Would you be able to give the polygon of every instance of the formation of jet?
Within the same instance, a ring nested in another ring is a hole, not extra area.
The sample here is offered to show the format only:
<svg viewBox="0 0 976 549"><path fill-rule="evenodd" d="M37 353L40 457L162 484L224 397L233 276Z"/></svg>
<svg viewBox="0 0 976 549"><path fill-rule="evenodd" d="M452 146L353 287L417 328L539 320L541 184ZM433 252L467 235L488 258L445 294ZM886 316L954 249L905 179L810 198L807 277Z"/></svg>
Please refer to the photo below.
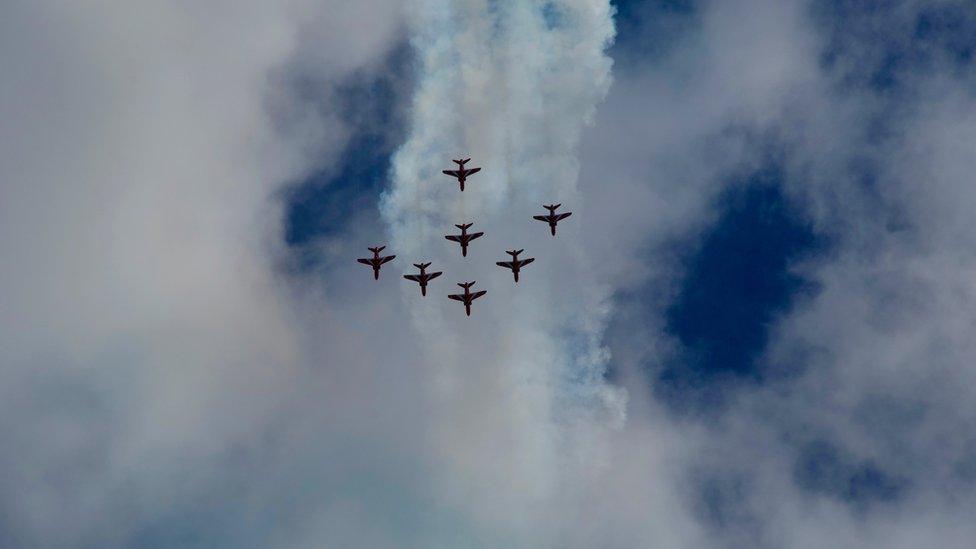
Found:
<svg viewBox="0 0 976 549"><path fill-rule="evenodd" d="M431 263L427 263L414 264L420 271L420 273L416 275L412 274L403 275L404 278L418 283L421 290L422 296L426 296L427 283L431 280L441 275L442 272L425 273L425 269L431 265Z"/></svg>
<svg viewBox="0 0 976 549"><path fill-rule="evenodd" d="M422 296L426 296L428 283L442 274L442 272L426 272L431 262L412 264L420 270L419 274L404 274L402 278L419 284ZM467 257L467 248L470 242L484 235L484 232L468 233L467 229L473 226L473 223L454 225L462 231L460 235L445 235L446 239L460 244L462 257ZM511 270L517 285L521 268L533 262L535 258L518 259L524 249L506 251L511 257L511 261L499 261L496 265ZM470 288L475 282L457 283L465 291L460 294L449 294L448 298L464 303L466 316L471 316L471 306L474 300L486 294L487 291L470 292ZM373 268L374 279L378 280L381 266L394 259L396 255L380 256L380 252L385 249L385 246L367 248L373 253L373 258L361 258L357 261ZM548 215L535 215L533 219L548 223L553 237L556 233L556 226L558 222L572 215L572 212L556 213L561 204L543 205L548 211ZM455 170L443 170L444 174L454 177L458 180L460 191L463 192L467 177L480 171L480 167L468 169L464 167L470 158L452 161L459 167Z"/></svg>
<svg viewBox="0 0 976 549"><path fill-rule="evenodd" d="M549 211L549 215L543 215L533 216L533 219L546 222L548 223L551 231L551 235L555 237L556 231L556 226L558 222L572 215L572 212L568 212L556 215L555 210L559 208L562 204L556 204L554 205L544 205L543 207Z"/></svg>
<svg viewBox="0 0 976 549"><path fill-rule="evenodd" d="M488 292L483 290L471 293L469 289L471 286L475 284L475 280L471 282L459 283L457 285L464 289L464 294L452 294L448 296L451 299L459 301L463 303L465 307L466 315L470 317L471 311L471 305L474 300L486 294Z"/></svg>
<svg viewBox="0 0 976 549"><path fill-rule="evenodd" d="M496 265L512 270L515 283L518 283L520 268L533 262L535 258L528 258L519 260L517 256L525 250L522 249L518 250L506 251L506 253L512 256L512 261L496 262Z"/></svg>
<svg viewBox="0 0 976 549"><path fill-rule="evenodd" d="M359 258L357 262L368 265L372 267L374 275L374 280L378 280L381 265L393 260L396 256L394 255L380 257L379 253L386 247L384 246L374 248L372 247L367 248L374 254L372 258Z"/></svg>
<svg viewBox="0 0 976 549"><path fill-rule="evenodd" d="M454 225L461 230L461 235L446 235L445 238L452 241L460 243L463 258L466 257L468 243L473 240L480 237L485 233L479 232L468 234L466 230L474 224L469 222L468 224Z"/></svg>
<svg viewBox="0 0 976 549"><path fill-rule="evenodd" d="M467 169L463 166L470 161L470 158L460 160L451 160L458 165L458 170L443 170L442 173L457 178L460 187L460 191L463 192L465 183L467 177L481 170L481 167Z"/></svg>

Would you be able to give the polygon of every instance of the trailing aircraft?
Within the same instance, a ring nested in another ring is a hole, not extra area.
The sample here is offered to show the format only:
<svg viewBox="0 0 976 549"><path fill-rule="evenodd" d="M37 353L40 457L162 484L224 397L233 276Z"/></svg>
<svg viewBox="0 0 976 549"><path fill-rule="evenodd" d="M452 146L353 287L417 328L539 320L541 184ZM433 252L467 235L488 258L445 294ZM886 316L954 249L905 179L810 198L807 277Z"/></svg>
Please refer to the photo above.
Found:
<svg viewBox="0 0 976 549"><path fill-rule="evenodd" d="M466 315L470 317L471 311L471 305L474 300L486 294L487 292L483 290L472 293L468 289L475 284L475 280L471 282L463 283L458 283L458 285L464 289L464 294L454 294L448 295L449 298L454 300L461 301L465 306Z"/></svg>
<svg viewBox="0 0 976 549"><path fill-rule="evenodd" d="M476 168L465 169L464 165L472 159L469 158L461 160L451 160L458 165L458 170L443 170L442 173L457 178L460 186L460 191L464 191L465 182L467 177L481 170L480 166Z"/></svg>
<svg viewBox="0 0 976 549"><path fill-rule="evenodd" d="M420 273L416 275L412 274L402 275L405 279L417 282L420 286L422 296L426 296L427 283L431 280L441 275L443 272L438 272L426 273L424 270L432 264L428 262L429 263L412 264L420 270Z"/></svg>
<svg viewBox="0 0 976 549"><path fill-rule="evenodd" d="M468 224L456 225L455 226L462 230L460 235L445 235L446 239L456 242L460 244L463 257L466 257L468 243L473 240L480 237L485 233L479 232L469 234L465 231L473 225L473 223L468 223Z"/></svg>
<svg viewBox="0 0 976 549"><path fill-rule="evenodd" d="M555 236L556 232L556 226L558 222L572 215L572 212L568 212L556 215L555 210L559 208L562 204L557 204L553 205L544 205L543 207L550 211L548 215L543 215L533 216L533 219L546 222L549 224L552 236Z"/></svg>
<svg viewBox="0 0 976 549"><path fill-rule="evenodd" d="M517 256L525 250L521 249L520 250L506 251L506 253L512 255L512 261L496 262L496 265L512 270L515 283L518 283L520 268L533 262L535 258L527 258L520 261Z"/></svg>
<svg viewBox="0 0 976 549"><path fill-rule="evenodd" d="M380 257L379 254L386 246L374 247L367 248L374 254L372 258L359 258L357 261L361 263L372 267L374 274L374 279L378 280L381 265L393 260L396 256L395 255Z"/></svg>

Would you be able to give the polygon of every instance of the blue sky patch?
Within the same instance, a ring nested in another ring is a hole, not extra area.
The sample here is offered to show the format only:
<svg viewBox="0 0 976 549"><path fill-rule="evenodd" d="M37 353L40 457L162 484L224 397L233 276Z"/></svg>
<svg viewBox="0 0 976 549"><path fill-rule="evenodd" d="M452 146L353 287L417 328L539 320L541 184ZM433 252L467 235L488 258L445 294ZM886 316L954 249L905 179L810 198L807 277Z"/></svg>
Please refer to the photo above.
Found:
<svg viewBox="0 0 976 549"><path fill-rule="evenodd" d="M680 38L692 30L697 21L696 17L698 13L696 0L617 0L612 3L616 10L615 20L617 31L617 37L611 53L615 60L636 64L645 64L651 59L665 55L676 46Z"/></svg>
<svg viewBox="0 0 976 549"><path fill-rule="evenodd" d="M888 473L871 461L854 459L828 440L816 440L805 445L800 449L794 465L794 479L798 486L810 492L836 498L846 502L859 511L865 511L873 504L896 501L908 487L905 482Z"/></svg>
<svg viewBox="0 0 976 549"><path fill-rule="evenodd" d="M797 295L812 290L811 284L790 270L794 264L816 250L820 242L812 230L786 198L778 185L778 171L756 174L742 185L732 187L719 200L720 215L717 221L704 235L699 246L687 259L687 270L677 298L666 311L666 330L680 345L679 355L660 372L658 386L674 400L685 401L693 394L707 402L716 403L727 380L762 381L766 373L760 363L768 338L768 330L775 317L788 311Z"/></svg>
<svg viewBox="0 0 976 549"><path fill-rule="evenodd" d="M360 74L343 85L337 94L344 120L353 133L340 158L338 166L321 170L306 180L296 183L286 193L285 241L290 247L297 248L326 236L343 233L353 213L373 210L379 220L378 201L380 193L386 186L390 158L402 139L405 126L402 120L402 95L410 91L409 79L412 58L408 48L397 48L392 56L376 73Z"/></svg>
<svg viewBox="0 0 976 549"><path fill-rule="evenodd" d="M843 86L864 87L880 92L900 91L908 79L916 80L919 74L932 73L946 66L954 66L957 73L971 64L976 46L976 11L968 2L944 2L920 5L915 10L907 11L903 2L885 1L867 2L856 0L831 0L814 4L813 18L827 38L827 45L821 59L824 68L837 74Z"/></svg>

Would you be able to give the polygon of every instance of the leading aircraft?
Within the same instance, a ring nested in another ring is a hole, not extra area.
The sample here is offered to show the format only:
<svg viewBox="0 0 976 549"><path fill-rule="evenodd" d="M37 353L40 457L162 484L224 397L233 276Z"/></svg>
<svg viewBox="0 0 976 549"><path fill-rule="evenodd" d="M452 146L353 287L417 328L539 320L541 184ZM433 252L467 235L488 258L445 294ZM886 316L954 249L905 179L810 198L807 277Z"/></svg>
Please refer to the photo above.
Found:
<svg viewBox="0 0 976 549"><path fill-rule="evenodd" d="M374 279L378 280L381 265L393 260L396 256L395 255L380 257L379 254L386 246L381 246L375 248L371 247L367 248L375 255L371 258L359 258L357 261L372 267L374 274Z"/></svg>
<svg viewBox="0 0 976 549"><path fill-rule="evenodd" d="M556 233L556 226L558 222L572 215L572 212L568 212L556 215L555 210L559 208L562 204L556 204L554 205L543 205L543 207L549 211L549 215L541 215L533 216L533 219L548 222L553 237Z"/></svg>
<svg viewBox="0 0 976 549"><path fill-rule="evenodd" d="M519 260L517 256L525 250L522 249L518 250L506 251L506 253L512 256L512 261L496 262L496 265L513 270L514 280L518 284L520 268L533 262L535 258L528 258Z"/></svg>
<svg viewBox="0 0 976 549"><path fill-rule="evenodd" d="M469 234L465 231L474 224L469 222L468 224L454 225L462 230L460 235L445 235L446 239L460 243L463 258L466 257L468 243L473 240L480 237L485 233L479 232Z"/></svg>
<svg viewBox="0 0 976 549"><path fill-rule="evenodd" d="M464 187L467 176L474 174L481 170L480 167L465 169L464 165L472 159L469 158L461 160L451 160L458 165L458 170L443 170L442 173L457 178L460 186L460 191L464 192Z"/></svg>
<svg viewBox="0 0 976 549"><path fill-rule="evenodd" d="M411 274L403 275L404 278L418 283L422 292L422 296L426 296L427 283L431 280L441 275L443 272L438 272L426 273L424 270L432 264L428 262L429 263L412 264L421 271L418 275Z"/></svg>
<svg viewBox="0 0 976 549"><path fill-rule="evenodd" d="M474 300L486 294L487 292L483 290L472 293L468 289L477 282L473 281L472 282L458 283L458 285L464 289L464 294L454 294L448 295L449 298L454 300L461 301L465 306L466 315L470 317L471 311L471 305Z"/></svg>

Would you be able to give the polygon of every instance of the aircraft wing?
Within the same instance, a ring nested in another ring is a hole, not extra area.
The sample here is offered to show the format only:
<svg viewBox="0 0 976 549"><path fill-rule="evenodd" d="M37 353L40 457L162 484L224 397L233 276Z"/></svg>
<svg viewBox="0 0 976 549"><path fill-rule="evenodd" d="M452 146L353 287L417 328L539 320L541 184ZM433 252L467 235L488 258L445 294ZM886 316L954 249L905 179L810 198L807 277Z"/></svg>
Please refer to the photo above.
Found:
<svg viewBox="0 0 976 549"><path fill-rule="evenodd" d="M392 256L387 256L382 258L380 262L380 264L384 264L387 262L392 261L396 256L394 255L390 255Z"/></svg>
<svg viewBox="0 0 976 549"><path fill-rule="evenodd" d="M436 278L442 274L442 272L431 272L433 273L428 273L427 279L430 280Z"/></svg>
<svg viewBox="0 0 976 549"><path fill-rule="evenodd" d="M521 265L523 266L531 263L536 259L534 258L525 258L527 259L521 260Z"/></svg>
<svg viewBox="0 0 976 549"><path fill-rule="evenodd" d="M482 232L477 232L469 235L469 240L473 240L480 237L484 235L484 233Z"/></svg>
<svg viewBox="0 0 976 549"><path fill-rule="evenodd" d="M464 302L464 296L459 294L451 294L447 296L451 299Z"/></svg>
<svg viewBox="0 0 976 549"><path fill-rule="evenodd" d="M409 274L407 275L402 275L405 279L420 283L421 281L418 275L415 275Z"/></svg>
<svg viewBox="0 0 976 549"><path fill-rule="evenodd" d="M471 294L471 300L477 299L478 298L486 294L488 292L484 290L476 292L475 292Z"/></svg>
<svg viewBox="0 0 976 549"><path fill-rule="evenodd" d="M446 235L445 238L452 241L456 242L460 242L460 236L454 235Z"/></svg>
<svg viewBox="0 0 976 549"><path fill-rule="evenodd" d="M572 212L565 212L567 213L558 214L556 217L556 221L558 221L566 218L572 215Z"/></svg>
<svg viewBox="0 0 976 549"><path fill-rule="evenodd" d="M454 170L444 170L441 172L452 177L459 178L460 176L458 172L459 171Z"/></svg>
<svg viewBox="0 0 976 549"><path fill-rule="evenodd" d="M372 266L372 263L370 259L360 258L356 260L358 261L358 262L363 264Z"/></svg>
<svg viewBox="0 0 976 549"><path fill-rule="evenodd" d="M482 169L479 167L475 167L477 168L467 169L466 171L466 175L470 175L478 172Z"/></svg>
<svg viewBox="0 0 976 549"><path fill-rule="evenodd" d="M506 268L510 269L514 269L513 263L511 262L496 262L496 265Z"/></svg>
<svg viewBox="0 0 976 549"><path fill-rule="evenodd" d="M549 221L548 216L541 215L532 216L534 217L532 218L541 221L547 222Z"/></svg>

